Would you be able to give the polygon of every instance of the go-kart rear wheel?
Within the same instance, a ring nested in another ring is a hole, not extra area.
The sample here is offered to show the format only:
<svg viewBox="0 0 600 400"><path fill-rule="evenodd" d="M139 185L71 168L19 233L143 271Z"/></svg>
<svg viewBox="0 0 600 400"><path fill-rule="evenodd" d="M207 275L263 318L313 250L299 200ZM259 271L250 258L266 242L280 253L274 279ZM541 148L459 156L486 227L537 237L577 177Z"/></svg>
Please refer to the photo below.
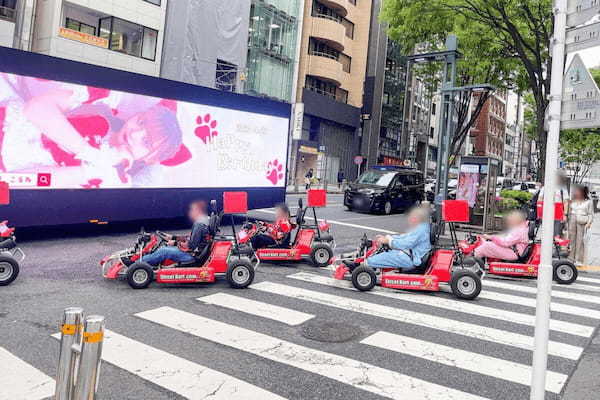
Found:
<svg viewBox="0 0 600 400"><path fill-rule="evenodd" d="M367 266L359 266L353 270L351 279L354 287L361 291L369 291L376 285L377 281L377 277L373 269Z"/></svg>
<svg viewBox="0 0 600 400"><path fill-rule="evenodd" d="M480 294L482 287L481 279L475 272L465 269L457 270L453 272L450 283L453 294L457 297L462 299L473 300Z"/></svg>
<svg viewBox="0 0 600 400"><path fill-rule="evenodd" d="M130 266L127 271L126 278L127 276L127 281L131 288L136 289L144 289L148 287L154 279L154 272L152 266L146 263L139 261L137 261Z"/></svg>
<svg viewBox="0 0 600 400"><path fill-rule="evenodd" d="M241 258L230 261L226 274L226 278L232 288L241 289L248 287L254 280L255 272L254 268L248 259Z"/></svg>
<svg viewBox="0 0 600 400"><path fill-rule="evenodd" d="M8 285L14 281L17 277L19 273L19 265L17 261L13 258L8 256L0 256L0 286L4 286Z"/></svg>
<svg viewBox="0 0 600 400"><path fill-rule="evenodd" d="M576 267L572 262L565 260L558 260L553 263L553 280L560 284L569 284L574 283L578 276L578 271Z"/></svg>
<svg viewBox="0 0 600 400"><path fill-rule="evenodd" d="M317 244L313 246L311 252L310 257L313 264L317 267L326 267L333 256L333 252L330 246L327 244L321 243L323 244Z"/></svg>

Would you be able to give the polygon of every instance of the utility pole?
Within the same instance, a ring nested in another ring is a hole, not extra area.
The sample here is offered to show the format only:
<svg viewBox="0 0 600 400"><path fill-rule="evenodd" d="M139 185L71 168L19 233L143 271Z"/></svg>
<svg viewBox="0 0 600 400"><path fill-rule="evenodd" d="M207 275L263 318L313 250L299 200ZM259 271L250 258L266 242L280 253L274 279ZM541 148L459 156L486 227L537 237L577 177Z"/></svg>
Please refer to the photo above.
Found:
<svg viewBox="0 0 600 400"><path fill-rule="evenodd" d="M551 43L552 59L552 70L548 119L548 132L546 148L546 158L542 231L541 263L538 270L535 333L530 400L544 400L547 368L550 310L553 273L553 247L554 203L559 144L565 53L565 44L567 21L567 0L555 0L554 9L554 31Z"/></svg>

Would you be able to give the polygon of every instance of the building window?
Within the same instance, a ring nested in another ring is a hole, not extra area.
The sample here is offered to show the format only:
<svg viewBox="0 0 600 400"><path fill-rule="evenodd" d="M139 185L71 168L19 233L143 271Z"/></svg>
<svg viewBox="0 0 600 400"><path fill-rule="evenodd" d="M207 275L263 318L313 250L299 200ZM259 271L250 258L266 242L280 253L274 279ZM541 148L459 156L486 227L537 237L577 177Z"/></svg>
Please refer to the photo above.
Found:
<svg viewBox="0 0 600 400"><path fill-rule="evenodd" d="M99 36L109 40L109 48L114 51L150 60L155 62L158 35L158 31L127 21L114 17L101 18L99 24Z"/></svg>
<svg viewBox="0 0 600 400"><path fill-rule="evenodd" d="M143 0L145 1L152 4L159 6L161 6L161 0Z"/></svg>
<svg viewBox="0 0 600 400"><path fill-rule="evenodd" d="M332 99L343 103L347 103L348 99L348 91L338 87L334 83L327 81L323 80L313 76L307 75L306 78L305 88L320 94L328 97Z"/></svg>
<svg viewBox="0 0 600 400"><path fill-rule="evenodd" d="M341 21L342 25L345 27L346 31L346 36L351 39L354 39L354 23L353 23L345 18L344 17Z"/></svg>
<svg viewBox="0 0 600 400"><path fill-rule="evenodd" d="M16 0L0 0L0 19L5 19L11 21L15 21L16 13L15 8L16 10Z"/></svg>
<svg viewBox="0 0 600 400"><path fill-rule="evenodd" d="M342 53L340 53L338 60L342 65L343 71L349 73L351 72L351 65L352 61L351 57L348 56Z"/></svg>
<svg viewBox="0 0 600 400"><path fill-rule="evenodd" d="M315 0L313 1L312 14L310 14L314 17L324 18L332 20L341 23L343 18L333 9Z"/></svg>
<svg viewBox="0 0 600 400"><path fill-rule="evenodd" d="M340 51L337 50L331 47L324 42L311 38L309 44L309 54L317 56L329 58L337 61L340 56Z"/></svg>
<svg viewBox="0 0 600 400"><path fill-rule="evenodd" d="M237 65L221 60L217 60L216 68L215 87L216 89L224 91L234 92L236 91L237 77Z"/></svg>
<svg viewBox="0 0 600 400"><path fill-rule="evenodd" d="M96 29L95 27L76 20L67 17L65 23L65 27L69 29L73 30L92 35L96 36Z"/></svg>

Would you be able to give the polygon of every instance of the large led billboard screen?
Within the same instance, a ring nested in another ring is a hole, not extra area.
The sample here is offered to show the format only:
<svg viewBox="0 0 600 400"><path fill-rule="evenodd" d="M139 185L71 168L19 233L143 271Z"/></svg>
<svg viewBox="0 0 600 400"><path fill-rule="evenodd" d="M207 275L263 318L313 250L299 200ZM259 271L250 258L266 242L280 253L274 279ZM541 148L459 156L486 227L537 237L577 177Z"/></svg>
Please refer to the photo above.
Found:
<svg viewBox="0 0 600 400"><path fill-rule="evenodd" d="M8 182L13 189L117 189L140 188L253 188L283 187L285 182L287 142L289 118L132 93L3 72L0 76L0 179Z"/></svg>

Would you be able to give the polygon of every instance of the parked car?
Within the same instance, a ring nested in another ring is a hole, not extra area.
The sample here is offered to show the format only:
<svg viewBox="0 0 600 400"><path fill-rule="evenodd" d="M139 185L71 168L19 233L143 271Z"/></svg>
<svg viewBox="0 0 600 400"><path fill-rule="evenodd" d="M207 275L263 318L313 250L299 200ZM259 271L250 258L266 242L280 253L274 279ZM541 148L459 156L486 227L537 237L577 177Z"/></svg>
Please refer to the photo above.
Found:
<svg viewBox="0 0 600 400"><path fill-rule="evenodd" d="M417 204L424 199L424 182L422 173L415 169L392 166L374 166L362 174L354 183L350 183L344 194L344 204L349 210L353 210L389 214L395 211L407 209Z"/></svg>
<svg viewBox="0 0 600 400"><path fill-rule="evenodd" d="M528 182L520 182L515 184L512 188L512 190L524 191L528 191L529 193L534 194L539 190L540 186L537 182L530 181Z"/></svg>

